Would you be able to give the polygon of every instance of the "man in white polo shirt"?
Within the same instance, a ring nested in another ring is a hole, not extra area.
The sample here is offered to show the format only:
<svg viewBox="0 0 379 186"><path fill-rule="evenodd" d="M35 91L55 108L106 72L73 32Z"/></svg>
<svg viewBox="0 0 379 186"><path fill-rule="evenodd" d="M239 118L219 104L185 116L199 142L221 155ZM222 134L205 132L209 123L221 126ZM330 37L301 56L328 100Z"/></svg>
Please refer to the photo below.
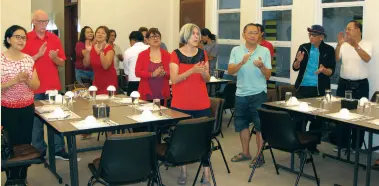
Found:
<svg viewBox="0 0 379 186"><path fill-rule="evenodd" d="M336 57L336 61L342 60L339 83L338 82L337 96L344 97L346 90L351 90L354 99L359 99L363 97L369 98L369 90L368 73L369 67L368 63L370 62L372 53L372 48L371 44L366 41L362 40L362 24L359 22L354 20L349 22L345 30L346 34L345 36L341 31L338 36L338 44L335 51ZM356 139L359 140L359 148L362 146L364 138L364 131L361 131L359 139L357 139L356 129L352 129L352 137L351 146L354 150L356 146ZM350 134L350 127L346 126L343 132L345 136ZM347 143L342 146L346 147Z"/></svg>
<svg viewBox="0 0 379 186"><path fill-rule="evenodd" d="M144 37L141 32L137 31L132 31L129 37L131 48L127 49L124 53L124 71L127 76L128 86L127 91L127 95L129 96L131 92L136 91L138 90L140 78L136 77L135 73L135 69L136 63L139 53L149 48L149 45L146 45L142 42L144 41Z"/></svg>

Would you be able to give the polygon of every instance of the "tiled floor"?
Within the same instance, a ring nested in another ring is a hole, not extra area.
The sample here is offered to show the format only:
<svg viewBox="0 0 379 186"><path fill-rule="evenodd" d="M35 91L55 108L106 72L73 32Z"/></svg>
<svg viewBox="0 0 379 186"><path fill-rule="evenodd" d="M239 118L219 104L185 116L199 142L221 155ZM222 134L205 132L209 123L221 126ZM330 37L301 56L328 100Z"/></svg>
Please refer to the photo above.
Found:
<svg viewBox="0 0 379 186"><path fill-rule="evenodd" d="M224 115L224 124L223 131L225 138L220 138L223 147L231 170L231 174L228 174L219 151L212 154L212 163L215 170L217 185L222 186L247 186L251 185L260 186L287 186L294 185L297 176L279 169L280 175L276 175L274 167L269 152L265 152L266 156L266 164L262 167L256 170L256 172L251 183L246 182L250 174L251 170L248 166L249 162L235 163L230 163L230 158L241 151L239 137L232 127L228 128L226 126L230 114ZM320 178L322 186L331 186L338 184L345 186L351 186L353 178L353 166L330 159L324 159L320 155L315 157L316 168ZM59 185L54 176L42 165L34 165L29 168L28 175L28 180L31 186L52 186ZM94 151L92 152L80 153L79 170L80 186L86 186L91 174L86 165L100 155L100 151ZM167 171L161 167L161 172L164 184L167 186L173 186L177 185L176 180L179 174L178 168L172 168ZM57 171L63 178L63 182L69 184L70 182L69 169L69 165L68 161L57 160ZM85 147L99 145L104 141L96 142L97 135L93 134L93 138L88 140L80 140L78 136L78 147ZM274 150L277 162L285 165L289 165L289 154ZM198 164L189 165L189 176L187 185L192 185L192 181L197 170ZM333 146L329 144L324 143L318 147L321 152L333 153ZM379 181L378 171L373 171L371 175L371 186L378 185ZM317 185L312 181L302 177L299 184L300 186ZM365 172L360 168L359 175L359 185L365 185ZM313 174L311 164L305 165L305 172L309 174ZM256 150L255 145L255 140L252 138L251 145L252 149L250 153L255 154ZM5 174L1 173L1 182L3 186L5 182ZM361 156L361 161L365 162L365 156ZM136 184L137 185L146 185L146 183ZM296 166L298 166L298 158L297 162Z"/></svg>

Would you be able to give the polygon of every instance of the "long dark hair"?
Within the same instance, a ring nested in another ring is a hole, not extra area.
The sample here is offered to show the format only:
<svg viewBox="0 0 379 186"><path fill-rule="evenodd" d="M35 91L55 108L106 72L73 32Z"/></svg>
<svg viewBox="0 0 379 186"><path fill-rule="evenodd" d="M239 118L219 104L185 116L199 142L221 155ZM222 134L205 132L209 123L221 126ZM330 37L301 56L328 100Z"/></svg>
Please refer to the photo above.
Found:
<svg viewBox="0 0 379 186"><path fill-rule="evenodd" d="M87 26L84 26L81 30L79 38L79 41L84 43L86 39L85 34L86 29L88 28L92 30L93 31L91 27ZM93 38L94 40L94 35Z"/></svg>
<svg viewBox="0 0 379 186"><path fill-rule="evenodd" d="M204 36L208 36L211 40L216 41L216 35L211 33L211 31L209 29L205 28L204 27L201 31L201 35Z"/></svg>

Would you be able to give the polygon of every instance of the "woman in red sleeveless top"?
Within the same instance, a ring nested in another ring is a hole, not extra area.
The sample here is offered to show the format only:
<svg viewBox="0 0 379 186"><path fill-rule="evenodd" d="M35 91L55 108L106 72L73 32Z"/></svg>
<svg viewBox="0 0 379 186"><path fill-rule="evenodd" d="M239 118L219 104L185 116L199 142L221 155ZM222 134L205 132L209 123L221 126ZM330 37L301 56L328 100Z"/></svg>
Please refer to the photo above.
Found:
<svg viewBox="0 0 379 186"><path fill-rule="evenodd" d="M172 91L173 97L171 105L172 109L188 114L195 118L207 116L208 118L211 114L210 105L206 84L210 79L208 58L206 52L198 47L201 36L199 27L193 24L185 24L180 31L180 41L184 46L173 51L171 55L170 72L170 77L172 84ZM202 186L210 186L210 181L209 156L205 156L202 161L204 169L204 177ZM186 166L182 166L180 176L177 182L181 185L185 185L187 179Z"/></svg>
<svg viewBox="0 0 379 186"><path fill-rule="evenodd" d="M115 53L111 45L107 44L109 37L109 29L105 26L101 26L96 29L95 34L95 44L90 44L92 42L86 41L86 51L84 55L84 62L83 60L85 66L91 66L93 70L94 74L94 78L93 85L97 87L98 91L96 92L99 94L107 94L107 87L111 85L115 87L118 85L117 80L117 74L113 62Z"/></svg>

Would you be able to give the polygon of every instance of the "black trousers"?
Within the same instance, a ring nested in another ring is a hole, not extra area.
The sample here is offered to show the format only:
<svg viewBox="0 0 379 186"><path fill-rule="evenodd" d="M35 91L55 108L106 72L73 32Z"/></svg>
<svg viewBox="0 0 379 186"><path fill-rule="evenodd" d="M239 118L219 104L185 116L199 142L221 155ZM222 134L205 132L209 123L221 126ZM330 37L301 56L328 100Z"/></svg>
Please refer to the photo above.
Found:
<svg viewBox="0 0 379 186"><path fill-rule="evenodd" d="M356 80L349 80L341 78L339 80L337 92L337 96L344 97L345 95L345 91L347 90L351 90L353 99L359 99L363 97L365 97L369 99L369 84L368 79ZM346 125L341 125L340 137L343 138L338 141L345 142L341 144L341 147L347 147L349 142L347 142L348 136L352 133L351 140L352 138L351 145L351 146L354 150L356 146L356 141L359 140L359 147L361 147L364 141L364 137L365 131L363 130L360 131L360 138L358 139L357 140L356 129L351 127L351 126Z"/></svg>
<svg viewBox="0 0 379 186"><path fill-rule="evenodd" d="M130 96L130 94L134 91L138 91L139 85L139 81L130 81L128 82L127 91L127 95Z"/></svg>
<svg viewBox="0 0 379 186"><path fill-rule="evenodd" d="M319 95L317 89L317 87L309 86L300 86L296 93L296 97L299 99L309 98L321 96L325 96L323 95ZM307 121L311 121L310 127L310 131L313 131L322 129L322 125L323 123L321 119L312 117L308 117L307 120ZM318 138L318 142L321 143L321 132L313 134L316 135ZM299 126L303 126L300 124L296 125ZM319 91L320 93L326 91ZM300 129L301 131L301 128L298 128L298 130Z"/></svg>
<svg viewBox="0 0 379 186"><path fill-rule="evenodd" d="M1 123L7 133L9 147L13 147L14 145L23 144L31 144L32 138L32 134L34 119L34 104L31 105L23 108L13 108L1 107Z"/></svg>

